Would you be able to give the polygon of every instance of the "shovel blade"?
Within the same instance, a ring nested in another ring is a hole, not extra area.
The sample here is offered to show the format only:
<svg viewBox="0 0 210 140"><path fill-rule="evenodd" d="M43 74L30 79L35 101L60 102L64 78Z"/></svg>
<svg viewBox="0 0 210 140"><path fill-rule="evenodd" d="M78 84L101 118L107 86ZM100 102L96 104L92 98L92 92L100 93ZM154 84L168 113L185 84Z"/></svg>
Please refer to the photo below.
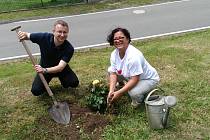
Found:
<svg viewBox="0 0 210 140"><path fill-rule="evenodd" d="M70 121L70 112L69 108L68 103L64 102L60 103L59 101L56 106L55 103L53 106L48 109L48 111L53 120L57 122L58 123L67 125L65 124L68 124Z"/></svg>

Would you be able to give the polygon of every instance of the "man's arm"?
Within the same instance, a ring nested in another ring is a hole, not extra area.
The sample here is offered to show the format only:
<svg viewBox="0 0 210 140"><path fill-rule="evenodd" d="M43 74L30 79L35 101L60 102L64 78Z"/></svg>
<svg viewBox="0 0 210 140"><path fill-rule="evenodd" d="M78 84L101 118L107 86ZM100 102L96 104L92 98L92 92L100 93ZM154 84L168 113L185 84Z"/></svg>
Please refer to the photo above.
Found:
<svg viewBox="0 0 210 140"><path fill-rule="evenodd" d="M34 69L35 67L35 70L39 73L45 73L43 74L48 73L56 73L60 72L66 67L67 63L65 61L61 60L60 60L59 64L57 66L46 68L44 68L39 65L35 65Z"/></svg>
<svg viewBox="0 0 210 140"><path fill-rule="evenodd" d="M60 72L66 67L67 63L65 62L66 61L60 60L59 64L57 66L46 68L48 74L49 73L56 73Z"/></svg>

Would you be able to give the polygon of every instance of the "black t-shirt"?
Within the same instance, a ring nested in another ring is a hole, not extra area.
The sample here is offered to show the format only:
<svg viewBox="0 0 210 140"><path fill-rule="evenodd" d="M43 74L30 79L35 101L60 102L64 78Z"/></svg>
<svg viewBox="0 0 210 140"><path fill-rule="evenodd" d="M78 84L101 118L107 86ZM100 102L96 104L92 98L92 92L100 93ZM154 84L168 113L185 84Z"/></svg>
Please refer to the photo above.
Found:
<svg viewBox="0 0 210 140"><path fill-rule="evenodd" d="M43 67L52 67L58 65L60 61L61 60L66 61L64 62L68 63L72 57L74 52L74 48L73 47L70 43L69 41L65 40L63 44L59 46L55 46L54 41L54 35L51 33L34 33L30 34L30 39L33 43L37 43L38 44L40 48L41 56L40 65Z"/></svg>

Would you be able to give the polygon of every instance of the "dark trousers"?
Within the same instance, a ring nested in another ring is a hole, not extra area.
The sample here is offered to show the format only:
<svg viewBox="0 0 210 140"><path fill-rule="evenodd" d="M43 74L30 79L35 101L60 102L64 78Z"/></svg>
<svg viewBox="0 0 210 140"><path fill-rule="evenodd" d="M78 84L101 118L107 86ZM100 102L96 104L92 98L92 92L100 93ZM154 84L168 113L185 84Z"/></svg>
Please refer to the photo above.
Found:
<svg viewBox="0 0 210 140"><path fill-rule="evenodd" d="M49 74L44 74L44 76L48 84L49 84L49 83L52 79L54 77L58 77L61 83L61 84L64 88L73 87L77 87L79 85L79 81L77 76L76 75L69 66L68 64L63 70L62 72L50 74L48 73ZM32 85L32 87L31 91L33 95L38 96L44 93L46 90L43 83L42 82L38 74L37 74Z"/></svg>

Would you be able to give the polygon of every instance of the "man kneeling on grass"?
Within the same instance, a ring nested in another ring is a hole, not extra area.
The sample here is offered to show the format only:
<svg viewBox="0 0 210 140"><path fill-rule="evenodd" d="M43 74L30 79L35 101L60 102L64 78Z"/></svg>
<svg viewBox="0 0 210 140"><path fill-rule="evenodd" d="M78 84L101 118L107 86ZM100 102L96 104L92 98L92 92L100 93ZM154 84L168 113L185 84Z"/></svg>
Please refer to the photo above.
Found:
<svg viewBox="0 0 210 140"><path fill-rule="evenodd" d="M68 64L73 55L74 51L74 49L70 42L66 40L68 36L69 30L68 24L64 21L63 20L59 20L54 23L53 32L54 33L29 33L20 31L18 32L18 36L20 40L30 40L34 43L38 44L40 48L41 56L40 64L35 65L34 67L37 73L43 73L44 76L47 82L49 83L53 77L58 77L61 83L64 88L71 87L76 87L79 85L79 81L77 76L76 75L72 70ZM38 96L45 92L46 90L38 74L37 74L32 85L32 87L31 91L33 95Z"/></svg>

